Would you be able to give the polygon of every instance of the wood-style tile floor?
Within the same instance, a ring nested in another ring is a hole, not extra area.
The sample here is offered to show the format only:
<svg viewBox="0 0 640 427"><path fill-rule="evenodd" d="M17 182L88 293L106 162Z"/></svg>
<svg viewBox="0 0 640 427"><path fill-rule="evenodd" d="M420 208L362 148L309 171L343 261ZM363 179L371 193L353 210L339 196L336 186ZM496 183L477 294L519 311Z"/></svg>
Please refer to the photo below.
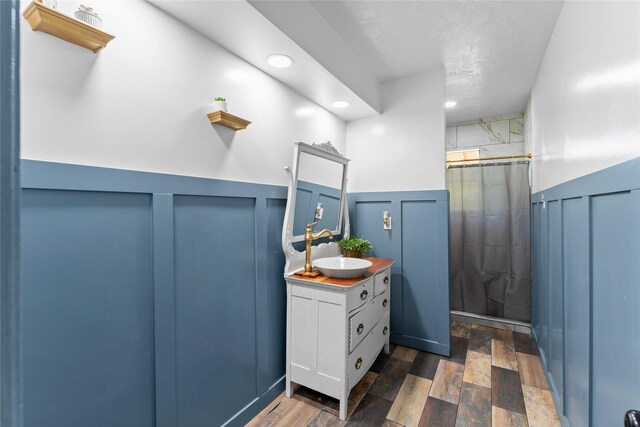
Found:
<svg viewBox="0 0 640 427"><path fill-rule="evenodd" d="M399 426L466 427L497 426L502 427L541 426L547 427L560 426L539 358L530 337L524 334L465 323L452 322L452 356L448 358L392 344L390 355L381 354L369 371L349 395L348 421L338 419L338 401L301 386L290 400L281 395L251 421L247 426L376 426L395 427Z"/></svg>

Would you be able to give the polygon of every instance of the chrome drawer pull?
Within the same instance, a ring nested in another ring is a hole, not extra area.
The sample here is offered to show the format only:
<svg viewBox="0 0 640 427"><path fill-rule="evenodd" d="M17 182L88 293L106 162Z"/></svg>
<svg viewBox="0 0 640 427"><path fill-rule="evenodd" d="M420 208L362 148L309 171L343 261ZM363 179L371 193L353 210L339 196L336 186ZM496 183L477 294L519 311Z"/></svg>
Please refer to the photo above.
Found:
<svg viewBox="0 0 640 427"><path fill-rule="evenodd" d="M383 335L386 335L388 331L388 327L386 325L383 330Z"/></svg>
<svg viewBox="0 0 640 427"><path fill-rule="evenodd" d="M364 300L366 299L368 295L368 291L367 290L363 290L360 295L360 297L363 301Z"/></svg>
<svg viewBox="0 0 640 427"><path fill-rule="evenodd" d="M359 357L356 362L355 364L355 368L359 370L362 365L362 359L363 358Z"/></svg>
<svg viewBox="0 0 640 427"><path fill-rule="evenodd" d="M388 300L386 299L384 299L383 303L383 307L387 307L388 303Z"/></svg>
<svg viewBox="0 0 640 427"><path fill-rule="evenodd" d="M383 280L383 282L385 285L389 283L389 277L387 276L385 276Z"/></svg>
<svg viewBox="0 0 640 427"><path fill-rule="evenodd" d="M364 326L363 323L360 323L357 328L357 332L358 334L362 334L363 330L364 330Z"/></svg>

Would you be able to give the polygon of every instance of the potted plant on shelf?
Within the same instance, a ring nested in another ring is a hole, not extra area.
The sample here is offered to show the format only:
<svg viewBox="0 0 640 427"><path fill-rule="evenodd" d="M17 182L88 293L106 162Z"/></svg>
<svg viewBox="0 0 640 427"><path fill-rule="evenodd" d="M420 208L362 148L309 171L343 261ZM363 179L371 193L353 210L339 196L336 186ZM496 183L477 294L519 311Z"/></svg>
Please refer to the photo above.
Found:
<svg viewBox="0 0 640 427"><path fill-rule="evenodd" d="M361 258L365 254L372 250L373 248L372 244L367 240L361 237L352 237L348 239L343 239L337 242L343 256L348 257Z"/></svg>
<svg viewBox="0 0 640 427"><path fill-rule="evenodd" d="M226 112L227 110L227 106L226 99L221 97L216 97L214 101L213 108L214 106L214 111L222 111Z"/></svg>

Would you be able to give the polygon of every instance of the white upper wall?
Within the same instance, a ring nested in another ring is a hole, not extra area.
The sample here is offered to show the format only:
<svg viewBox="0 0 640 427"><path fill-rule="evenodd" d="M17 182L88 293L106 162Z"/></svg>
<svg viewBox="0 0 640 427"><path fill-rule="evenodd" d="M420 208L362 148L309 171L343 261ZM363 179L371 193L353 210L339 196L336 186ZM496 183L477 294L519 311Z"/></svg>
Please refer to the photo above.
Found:
<svg viewBox="0 0 640 427"><path fill-rule="evenodd" d="M330 140L341 152L345 152L346 125L342 120L144 1L95 1L91 4L104 21L103 28L117 37L99 55L43 33L31 31L26 21L21 18L21 46L22 158L67 163L282 185L288 183L282 166L292 165L293 141L320 142ZM253 122L246 130L235 132L227 128L211 125L206 116L216 95L227 98L230 112ZM71 15L80 2L57 1L59 10ZM21 1L21 7L25 9L29 2Z"/></svg>
<svg viewBox="0 0 640 427"><path fill-rule="evenodd" d="M347 156L350 158L348 192L431 190L445 189L445 73L443 68L431 72L392 81L381 85L383 115L354 121L347 123Z"/></svg>
<svg viewBox="0 0 640 427"><path fill-rule="evenodd" d="M640 2L576 2L570 1L564 5L533 89L530 111L532 124L533 176L532 192L537 192L570 180L640 156Z"/></svg>

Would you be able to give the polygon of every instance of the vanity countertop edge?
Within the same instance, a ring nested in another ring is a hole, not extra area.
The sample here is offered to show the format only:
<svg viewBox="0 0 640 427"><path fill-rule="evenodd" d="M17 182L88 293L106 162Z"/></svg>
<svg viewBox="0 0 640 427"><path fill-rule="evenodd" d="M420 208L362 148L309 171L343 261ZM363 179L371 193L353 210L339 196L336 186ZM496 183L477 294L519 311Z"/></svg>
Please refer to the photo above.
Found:
<svg viewBox="0 0 640 427"><path fill-rule="evenodd" d="M363 257L362 259L367 260L372 262L372 265L363 276L357 278L347 279L333 278L322 275L312 278L297 276L294 274L285 276L285 280L295 283L314 286L327 287L342 290L347 290L365 281L391 266L395 263L395 259L372 257Z"/></svg>

